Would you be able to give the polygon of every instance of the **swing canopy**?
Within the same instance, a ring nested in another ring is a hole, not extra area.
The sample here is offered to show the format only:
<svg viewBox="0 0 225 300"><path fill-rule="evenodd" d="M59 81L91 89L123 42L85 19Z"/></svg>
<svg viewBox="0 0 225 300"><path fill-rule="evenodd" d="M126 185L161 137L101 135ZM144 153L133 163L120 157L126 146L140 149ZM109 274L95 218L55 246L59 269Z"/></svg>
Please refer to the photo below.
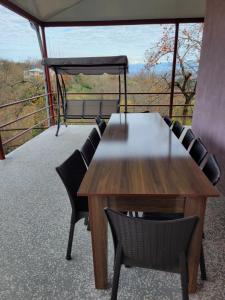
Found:
<svg viewBox="0 0 225 300"><path fill-rule="evenodd" d="M44 65L54 70L56 75L57 97L57 108L58 114L56 136L58 133L62 117L65 124L67 119L93 118L99 115L105 118L109 118L111 114L120 112L121 90L121 80L120 75L124 76L124 87L125 111L127 111L127 98L126 75L128 71L128 61L127 56L111 56L107 57L92 57L70 58L47 58L42 61ZM93 100L89 99L84 99L76 100L71 97L67 98L67 93L63 77L63 75L77 75L81 74L88 75L101 75L105 73L118 76L119 78L118 84L119 84L118 99L97 99Z"/></svg>
<svg viewBox="0 0 225 300"><path fill-rule="evenodd" d="M48 58L43 60L43 64L55 70L58 74L79 75L77 74L94 75L101 75L105 73L115 75L123 74L124 72L128 72L128 61L127 56L108 56L106 57L91 57L69 58Z"/></svg>

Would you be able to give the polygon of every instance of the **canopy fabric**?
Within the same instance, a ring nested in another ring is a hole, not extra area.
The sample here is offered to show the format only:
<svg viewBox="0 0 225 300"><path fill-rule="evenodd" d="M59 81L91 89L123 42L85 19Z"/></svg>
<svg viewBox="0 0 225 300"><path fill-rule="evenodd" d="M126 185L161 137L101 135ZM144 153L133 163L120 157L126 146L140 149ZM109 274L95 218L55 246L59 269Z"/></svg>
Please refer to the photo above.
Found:
<svg viewBox="0 0 225 300"><path fill-rule="evenodd" d="M28 18L29 15L35 19L40 21L44 26L51 26L52 23L55 26L59 26L68 22L94 22L109 21L132 20L146 20L190 18L204 18L205 14L205 0L62 0L0 0L0 3L21 14L26 13Z"/></svg>
<svg viewBox="0 0 225 300"><path fill-rule="evenodd" d="M127 56L111 56L107 57L92 57L70 58L48 58L43 60L42 63L47 66L53 69L56 69L58 74L63 74L76 75L80 74L91 75L100 75L105 73L109 74L113 74L115 75L123 73L124 71L128 71L128 61Z"/></svg>

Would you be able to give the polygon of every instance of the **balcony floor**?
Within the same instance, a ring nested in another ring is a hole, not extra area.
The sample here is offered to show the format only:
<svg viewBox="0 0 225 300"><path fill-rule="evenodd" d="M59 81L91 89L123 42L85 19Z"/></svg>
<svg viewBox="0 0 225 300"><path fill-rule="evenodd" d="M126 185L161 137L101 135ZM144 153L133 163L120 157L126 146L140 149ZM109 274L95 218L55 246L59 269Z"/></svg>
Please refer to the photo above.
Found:
<svg viewBox="0 0 225 300"><path fill-rule="evenodd" d="M65 256L70 218L70 205L65 189L55 171L55 167L64 161L76 148L80 148L93 126L88 125L78 126L61 127L59 137L55 137L55 128L52 127L8 155L6 161L0 161L0 229L0 300L53 299L110 299L111 290L101 291L94 289L94 283L90 233L86 229L82 220L76 225L72 255L74 260L66 261ZM224 197L208 201L205 225L205 236L204 245L208 278L207 282L198 281L198 293L189 298L193 300L206 299L225 300L224 276L225 272L225 201ZM122 268L118 299L146 299L151 300L181 299L180 279L178 275L136 268ZM109 281L111 287L113 271L112 267L113 251L111 236L109 250Z"/></svg>

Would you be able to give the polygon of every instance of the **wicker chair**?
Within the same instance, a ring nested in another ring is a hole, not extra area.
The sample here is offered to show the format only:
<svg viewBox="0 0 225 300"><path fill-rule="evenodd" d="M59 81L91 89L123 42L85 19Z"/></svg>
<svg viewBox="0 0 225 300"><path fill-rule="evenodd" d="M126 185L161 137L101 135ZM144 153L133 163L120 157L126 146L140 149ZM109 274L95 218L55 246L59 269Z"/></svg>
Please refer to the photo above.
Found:
<svg viewBox="0 0 225 300"><path fill-rule="evenodd" d="M214 155L210 154L207 159L207 160L204 165L202 169L202 170L204 173L208 178L213 185L216 185L220 179L221 173L218 162L217 161Z"/></svg>
<svg viewBox="0 0 225 300"><path fill-rule="evenodd" d="M96 128L93 128L91 132L88 137L90 140L95 150L96 150L101 139L99 134Z"/></svg>
<svg viewBox="0 0 225 300"><path fill-rule="evenodd" d="M117 299L117 296L121 266L122 264L126 265L160 270L178 273L181 275L181 280L183 300L189 299L188 294L188 281L187 258L189 245L196 225L198 220L196 216L169 221L151 221L138 218L133 218L107 208L105 210L111 229L115 247L114 275L111 299L113 300Z"/></svg>
<svg viewBox="0 0 225 300"><path fill-rule="evenodd" d="M95 120L98 127L101 135L103 134L105 129L107 125L104 119L102 119L100 115L99 115L95 117Z"/></svg>
<svg viewBox="0 0 225 300"><path fill-rule="evenodd" d="M184 128L180 123L180 122L176 120L177 121L174 121L172 128L172 130L178 139L179 139L184 129Z"/></svg>
<svg viewBox="0 0 225 300"><path fill-rule="evenodd" d="M101 134L102 136L105 130L107 125L105 121L103 119L98 125L99 130Z"/></svg>
<svg viewBox="0 0 225 300"><path fill-rule="evenodd" d="M216 185L220 179L221 173L218 163L214 155L210 154L208 158L203 167L202 170L204 173L208 178L213 185ZM144 219L153 220L171 220L185 217L183 213L165 213L153 212L151 213L143 213L143 217ZM207 280L206 270L205 263L204 252L203 245L201 245L200 265L201 275L201 279L203 280ZM204 238L204 233L203 236Z"/></svg>
<svg viewBox="0 0 225 300"><path fill-rule="evenodd" d="M87 165L88 166L89 166L94 155L95 151L95 149L89 138L88 138L84 144L83 145L81 149L81 153Z"/></svg>
<svg viewBox="0 0 225 300"><path fill-rule="evenodd" d="M167 124L170 128L173 123L173 121L168 117L170 116L164 116L164 118L163 118L166 124Z"/></svg>
<svg viewBox="0 0 225 300"><path fill-rule="evenodd" d="M186 150L187 150L192 142L195 138L195 136L192 130L190 129L188 129L185 134L184 139L183 137L182 143Z"/></svg>
<svg viewBox="0 0 225 300"><path fill-rule="evenodd" d="M199 165L201 164L203 160L206 156L208 152L206 148L202 142L201 142L200 138L197 138L193 143L189 151L190 154L197 164Z"/></svg>
<svg viewBox="0 0 225 300"><path fill-rule="evenodd" d="M79 150L75 150L75 152L64 162L60 166L56 167L56 170L61 179L64 184L68 194L72 208L71 219L68 244L66 257L67 261L71 259L71 252L73 240L75 224L78 221L82 218L88 219L88 201L87 197L77 196L77 192L87 169L81 154Z"/></svg>
<svg viewBox="0 0 225 300"><path fill-rule="evenodd" d="M96 124L99 125L102 120L102 119L99 115L95 117Z"/></svg>

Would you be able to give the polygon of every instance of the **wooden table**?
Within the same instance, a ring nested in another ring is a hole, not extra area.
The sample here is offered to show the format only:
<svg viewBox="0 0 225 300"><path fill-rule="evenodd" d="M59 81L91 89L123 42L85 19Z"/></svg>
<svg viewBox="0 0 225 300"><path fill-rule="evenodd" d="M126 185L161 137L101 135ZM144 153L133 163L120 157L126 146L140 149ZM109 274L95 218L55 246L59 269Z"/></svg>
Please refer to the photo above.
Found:
<svg viewBox="0 0 225 300"><path fill-rule="evenodd" d="M196 292L196 286L205 211L207 197L217 197L218 193L179 141L166 124L158 113L134 113L124 114L112 114L112 115L99 145L79 190L78 195L88 196L91 229L95 284L97 289L107 289L107 221L103 210L105 206L116 210L125 211L141 211L184 212L184 216L198 215L200 219L190 247L189 263L189 292Z"/></svg>

